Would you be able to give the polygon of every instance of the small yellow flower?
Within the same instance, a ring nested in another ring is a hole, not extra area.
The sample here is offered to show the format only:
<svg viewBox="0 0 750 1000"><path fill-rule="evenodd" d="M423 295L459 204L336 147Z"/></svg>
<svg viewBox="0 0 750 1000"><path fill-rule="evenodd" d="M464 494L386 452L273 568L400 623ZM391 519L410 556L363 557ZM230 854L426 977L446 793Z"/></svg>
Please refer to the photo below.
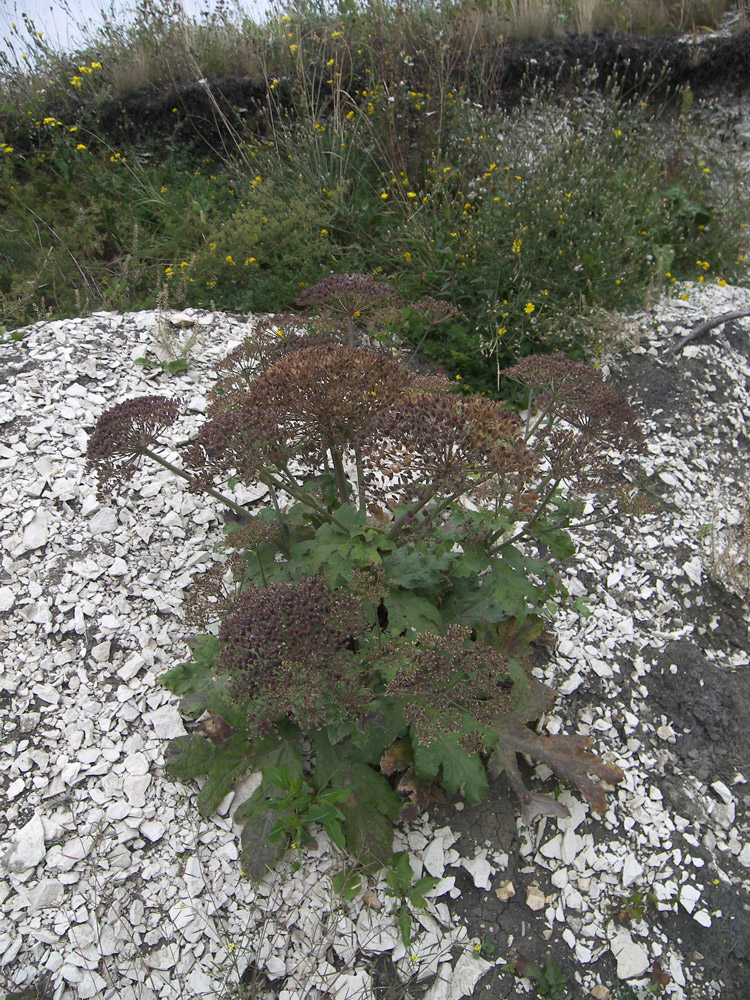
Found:
<svg viewBox="0 0 750 1000"><path fill-rule="evenodd" d="M102 68L102 64L100 62L96 61L91 63L91 68L94 69L100 69Z"/></svg>
<svg viewBox="0 0 750 1000"><path fill-rule="evenodd" d="M331 58L326 62L326 66L329 67L335 64L335 59Z"/></svg>
<svg viewBox="0 0 750 1000"><path fill-rule="evenodd" d="M82 78L76 75L74 75L70 81L71 85L80 88L82 85Z"/></svg>
<svg viewBox="0 0 750 1000"><path fill-rule="evenodd" d="M522 243L522 239L518 238L513 241L512 248L512 253L517 254L521 254Z"/></svg>
<svg viewBox="0 0 750 1000"><path fill-rule="evenodd" d="M14 151L14 147L7 145L4 142L0 147L0 149L1 147L4 154L10 154Z"/></svg>
<svg viewBox="0 0 750 1000"><path fill-rule="evenodd" d="M87 148L85 144L79 143L76 147L77 150L86 150Z"/></svg>
<svg viewBox="0 0 750 1000"><path fill-rule="evenodd" d="M209 248L212 253L217 247L217 244L214 242L210 242L209 244Z"/></svg>
<svg viewBox="0 0 750 1000"><path fill-rule="evenodd" d="M455 377L456 380L462 380L462 376L459 374L458 373Z"/></svg>
<svg viewBox="0 0 750 1000"><path fill-rule="evenodd" d="M339 31L334 31L331 36L332 38L336 38L341 36L343 32Z"/></svg>
<svg viewBox="0 0 750 1000"><path fill-rule="evenodd" d="M407 193L407 197L411 199L416 198L417 196L415 192L411 191Z"/></svg>
<svg viewBox="0 0 750 1000"><path fill-rule="evenodd" d="M529 301L524 307L524 311L527 315L531 315L536 309L535 304Z"/></svg>
<svg viewBox="0 0 750 1000"><path fill-rule="evenodd" d="M162 185L160 188L160 193L164 194L167 190L167 186Z"/></svg>
<svg viewBox="0 0 750 1000"><path fill-rule="evenodd" d="M719 279L717 284L721 287L727 287L727 282L723 279Z"/></svg>
<svg viewBox="0 0 750 1000"><path fill-rule="evenodd" d="M231 254L227 254L225 258L226 263L230 264L230 265L234 266L235 263Z"/></svg>
<svg viewBox="0 0 750 1000"><path fill-rule="evenodd" d="M298 50L298 44L294 43L290 45L290 50L292 54L296 54Z"/></svg>
<svg viewBox="0 0 750 1000"><path fill-rule="evenodd" d="M186 261L182 261L180 264L180 269L183 270L187 267L188 267L188 262Z"/></svg>
<svg viewBox="0 0 750 1000"><path fill-rule="evenodd" d="M614 132L614 137L617 138L621 137L622 133L623 132L619 129L615 129Z"/></svg>
<svg viewBox="0 0 750 1000"><path fill-rule="evenodd" d="M166 267L165 270L165 274L168 278L172 276L174 272L172 267Z"/></svg>
<svg viewBox="0 0 750 1000"><path fill-rule="evenodd" d="M411 252L407 251L403 253L403 256L407 262L411 262L412 258L412 256Z"/></svg>
<svg viewBox="0 0 750 1000"><path fill-rule="evenodd" d="M178 110L177 107L173 107L172 109L172 113L177 113Z"/></svg>
<svg viewBox="0 0 750 1000"><path fill-rule="evenodd" d="M320 234L323 236L327 236L328 234L328 230L324 228L325 229L321 229Z"/></svg>
<svg viewBox="0 0 750 1000"><path fill-rule="evenodd" d="M497 336L500 338L501 337L507 332L507 328L503 326L499 328L497 332Z"/></svg>
<svg viewBox="0 0 750 1000"><path fill-rule="evenodd" d="M71 133L78 131L78 126L74 126L76 125L69 127L68 130Z"/></svg>
<svg viewBox="0 0 750 1000"><path fill-rule="evenodd" d="M380 198L385 201L386 200L388 199L388 194L387 192L383 192L382 194L381 192Z"/></svg>

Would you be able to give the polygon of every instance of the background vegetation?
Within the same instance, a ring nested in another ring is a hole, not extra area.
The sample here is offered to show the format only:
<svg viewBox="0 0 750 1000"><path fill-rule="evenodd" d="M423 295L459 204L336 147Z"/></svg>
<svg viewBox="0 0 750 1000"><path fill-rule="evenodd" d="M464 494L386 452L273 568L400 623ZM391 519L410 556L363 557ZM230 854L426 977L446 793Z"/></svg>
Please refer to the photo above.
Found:
<svg viewBox="0 0 750 1000"><path fill-rule="evenodd" d="M562 349L575 358L601 350L603 313L636 305L680 278L733 281L745 273L747 193L726 163L711 161L693 117L693 95L688 86L670 93L667 78L624 59L603 68L567 63L550 82L521 81L511 93L502 66L514 42L607 28L653 31L717 23L725 0L677 3L586 0L549 5L530 0L471 4L412 0L394 7L377 2L295 3L260 23L222 11L200 23L186 18L176 4L144 0L132 25L104 24L76 54L58 53L29 20L17 27L3 61L0 115L0 320L8 332L44 316L78 316L91 309L127 310L168 304L240 311L289 309L301 291L331 272L363 272L388 278L408 301L427 293L457 308L452 320L430 330L415 314L404 313L399 330L474 391L496 391L498 370L529 352Z"/></svg>

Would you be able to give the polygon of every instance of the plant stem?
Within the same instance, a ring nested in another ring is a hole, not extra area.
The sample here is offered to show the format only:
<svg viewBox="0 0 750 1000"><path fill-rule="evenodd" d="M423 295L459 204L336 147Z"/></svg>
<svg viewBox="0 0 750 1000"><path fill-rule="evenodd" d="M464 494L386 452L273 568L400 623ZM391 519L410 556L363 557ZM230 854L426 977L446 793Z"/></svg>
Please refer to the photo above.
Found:
<svg viewBox="0 0 750 1000"><path fill-rule="evenodd" d="M195 477L174 465L148 447L140 449L140 453L150 458L196 487L199 485ZM211 496L246 520L252 519L252 513L246 508L210 487L200 485L200 490Z"/></svg>
<svg viewBox="0 0 750 1000"><path fill-rule="evenodd" d="M344 504L348 502L350 491L350 486L343 465L341 454L334 448L330 446L330 451L336 483L341 501Z"/></svg>
<svg viewBox="0 0 750 1000"><path fill-rule="evenodd" d="M359 509L362 514L366 516L367 510L364 471L360 449L356 448L354 450L357 474L357 482L359 498Z"/></svg>

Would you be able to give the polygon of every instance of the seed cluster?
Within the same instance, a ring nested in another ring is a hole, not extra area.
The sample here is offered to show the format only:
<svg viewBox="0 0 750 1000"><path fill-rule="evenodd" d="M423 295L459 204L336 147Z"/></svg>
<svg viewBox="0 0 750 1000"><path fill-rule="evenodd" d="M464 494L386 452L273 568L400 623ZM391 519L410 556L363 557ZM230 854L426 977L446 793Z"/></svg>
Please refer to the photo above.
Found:
<svg viewBox="0 0 750 1000"><path fill-rule="evenodd" d="M376 417L360 444L369 469L382 471L389 477L385 485L371 470L366 477L368 488L376 495L388 496L401 502L418 500L424 489L441 496L461 495L473 487L492 481L497 496L519 498L536 467L536 459L524 443L522 426L518 417L500 404L485 398L417 393L399 401Z"/></svg>
<svg viewBox="0 0 750 1000"><path fill-rule="evenodd" d="M461 742L473 745L482 739L481 726L490 727L496 716L511 711L510 690L504 683L507 679L507 661L498 651L481 643L470 643L469 629L452 625L445 636L426 634L420 637L419 645L410 646L407 651L401 646L402 664L386 688L386 696L404 699L404 717L414 728L418 742L431 743L438 733L461 733Z"/></svg>
<svg viewBox="0 0 750 1000"><path fill-rule="evenodd" d="M239 702L252 700L251 711L257 731L268 731L274 720L285 716L301 724L317 726L326 722L326 713L335 705L339 717L352 713L359 714L364 708L368 695L361 690L362 657L355 652L356 640L367 631L368 625L359 601L353 594L340 590L330 591L321 577L308 577L294 583L276 583L262 589L254 587L242 593L218 630L221 647L217 670L230 674L229 689L231 696Z"/></svg>
<svg viewBox="0 0 750 1000"><path fill-rule="evenodd" d="M98 479L98 490L100 498L111 492L114 487L127 481L133 473L144 450L152 445L163 432L177 420L179 409L177 402L158 396L147 396L133 399L116 405L101 415L89 440L87 451L87 469L96 472Z"/></svg>

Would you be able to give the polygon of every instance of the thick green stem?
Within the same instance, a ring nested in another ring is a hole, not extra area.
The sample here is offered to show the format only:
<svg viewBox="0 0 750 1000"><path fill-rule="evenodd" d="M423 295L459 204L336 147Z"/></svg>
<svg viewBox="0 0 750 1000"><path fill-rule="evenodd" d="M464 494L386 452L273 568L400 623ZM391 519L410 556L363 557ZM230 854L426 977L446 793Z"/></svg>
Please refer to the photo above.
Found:
<svg viewBox="0 0 750 1000"><path fill-rule="evenodd" d="M331 445L330 452L334 471L334 475L340 499L344 505L349 501L350 485L344 469L341 454Z"/></svg>
<svg viewBox="0 0 750 1000"><path fill-rule="evenodd" d="M252 519L253 515L251 511L210 487L200 484L200 490L206 493L247 520ZM181 469L148 448L141 448L140 453L152 459L173 473L179 476L194 486L199 485L194 476Z"/></svg>
<svg viewBox="0 0 750 1000"><path fill-rule="evenodd" d="M269 474L269 480L276 488L285 492L321 516L325 519L339 527L345 531L349 531L346 527L334 514L318 504L308 495L300 491L297 487L296 481L286 467L280 467L282 472L288 477L289 483L273 479Z"/></svg>
<svg viewBox="0 0 750 1000"><path fill-rule="evenodd" d="M497 554L505 548L513 544L518 540L530 534L530 530L539 519L548 505L555 493L562 478L557 478L552 484L550 488L538 506L533 516L518 533L511 538L507 540L495 549L492 550L492 554Z"/></svg>
<svg viewBox="0 0 750 1000"><path fill-rule="evenodd" d="M423 508L435 495L435 491L431 490L421 499L416 501L396 520L387 534L386 538L391 541L396 539L400 530L406 522Z"/></svg>
<svg viewBox="0 0 750 1000"><path fill-rule="evenodd" d="M361 514L366 515L367 509L364 470L361 453L360 449L356 448L354 450L357 474L357 482L359 498L359 509Z"/></svg>

